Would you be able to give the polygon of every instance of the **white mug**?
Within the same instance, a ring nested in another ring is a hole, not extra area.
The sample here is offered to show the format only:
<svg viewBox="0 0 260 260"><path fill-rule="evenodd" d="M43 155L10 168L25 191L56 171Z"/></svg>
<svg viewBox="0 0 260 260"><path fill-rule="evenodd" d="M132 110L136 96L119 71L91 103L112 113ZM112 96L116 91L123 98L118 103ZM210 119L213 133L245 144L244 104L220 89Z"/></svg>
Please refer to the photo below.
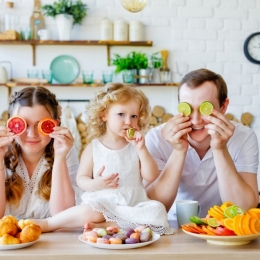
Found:
<svg viewBox="0 0 260 260"><path fill-rule="evenodd" d="M40 29L39 31L38 29L38 34L41 40L48 40L52 37L50 37L50 32L46 29Z"/></svg>
<svg viewBox="0 0 260 260"><path fill-rule="evenodd" d="M186 224L190 222L190 217L193 216L199 216L200 214L201 209L199 204L198 201L184 200L182 201L176 201L176 209L178 226L181 227L181 225Z"/></svg>

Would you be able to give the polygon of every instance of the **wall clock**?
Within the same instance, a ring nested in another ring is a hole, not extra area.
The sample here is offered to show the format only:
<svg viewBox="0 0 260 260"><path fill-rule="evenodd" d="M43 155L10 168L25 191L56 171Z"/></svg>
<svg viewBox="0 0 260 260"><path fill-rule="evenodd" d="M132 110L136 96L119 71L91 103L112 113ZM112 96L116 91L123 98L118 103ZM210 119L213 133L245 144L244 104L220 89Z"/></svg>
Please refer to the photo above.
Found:
<svg viewBox="0 0 260 260"><path fill-rule="evenodd" d="M248 36L244 44L244 53L247 59L251 62L256 64L260 64L260 32L256 32Z"/></svg>

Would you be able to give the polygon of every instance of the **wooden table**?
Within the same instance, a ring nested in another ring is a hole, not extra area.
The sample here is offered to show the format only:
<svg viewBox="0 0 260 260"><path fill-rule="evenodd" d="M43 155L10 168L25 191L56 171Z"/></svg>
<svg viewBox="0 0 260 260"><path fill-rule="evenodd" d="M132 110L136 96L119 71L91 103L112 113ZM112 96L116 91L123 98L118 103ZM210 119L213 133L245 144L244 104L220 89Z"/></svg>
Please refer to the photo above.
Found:
<svg viewBox="0 0 260 260"><path fill-rule="evenodd" d="M208 243L204 240L189 236L179 229L174 235L168 236L163 236L157 241L145 247L133 249L121 250L110 250L95 248L88 245L78 240L78 236L82 233L81 230L62 230L51 233L42 234L39 240L31 246L26 248L6 251L0 251L0 259L8 260L12 259L27 260L59 260L84 259L97 260L115 260L119 259L128 260L135 260L139 259L144 260L164 260L168 259L175 260L197 260L209 260L222 259L233 260L243 259L258 260L260 256L260 238L253 241L249 244L240 246L225 246L215 245Z"/></svg>

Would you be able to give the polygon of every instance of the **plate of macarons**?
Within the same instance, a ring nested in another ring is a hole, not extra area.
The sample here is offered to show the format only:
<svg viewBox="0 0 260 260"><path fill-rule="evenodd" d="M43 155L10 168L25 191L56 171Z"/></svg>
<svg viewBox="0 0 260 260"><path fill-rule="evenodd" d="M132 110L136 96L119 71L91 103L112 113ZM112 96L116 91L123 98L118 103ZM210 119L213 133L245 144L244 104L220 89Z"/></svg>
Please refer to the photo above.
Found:
<svg viewBox="0 0 260 260"><path fill-rule="evenodd" d="M91 230L86 230L77 238L82 242L87 244L93 247L104 249L129 249L143 247L155 242L160 238L160 235L152 231L149 227L141 226L137 227L134 229L120 229L115 226L104 228L95 228Z"/></svg>

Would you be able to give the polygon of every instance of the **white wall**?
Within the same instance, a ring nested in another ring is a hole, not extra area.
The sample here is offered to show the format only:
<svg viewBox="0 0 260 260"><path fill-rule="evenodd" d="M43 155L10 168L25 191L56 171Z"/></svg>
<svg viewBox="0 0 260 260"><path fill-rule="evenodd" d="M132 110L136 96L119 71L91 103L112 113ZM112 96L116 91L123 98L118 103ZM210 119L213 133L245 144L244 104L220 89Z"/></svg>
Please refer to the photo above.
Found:
<svg viewBox="0 0 260 260"><path fill-rule="evenodd" d="M260 7L260 0L149 0L148 6L140 13L133 14L124 10L119 0L84 0L88 7L88 15L81 26L75 26L72 32L72 39L99 39L99 23L105 16L112 20L121 17L128 21L136 19L142 21L145 26L144 39L153 41L153 47L135 47L112 47L112 53L124 54L133 50L141 50L149 54L162 49L168 49L170 53L169 65L172 72L176 74L176 64L183 62L188 62L190 70L197 69L203 67L210 69L222 75L228 84L230 103L228 111L233 114L239 119L243 112L251 112L254 117L253 128L260 128L260 83L259 66L251 63L244 57L243 46L245 40L251 33L259 31ZM79 61L81 68L93 68L95 72L95 78L100 78L102 69L107 67L107 60L105 47L62 46L38 46L37 51L37 68L47 68L54 57L60 54L69 54L73 56ZM32 67L31 46L14 46L0 45L0 60L8 60L12 62L13 66L14 77L25 77L27 68ZM19 24L28 24L33 6L33 0L16 0L17 28ZM58 38L54 19L45 17L46 27L52 31L53 40ZM155 103L164 105L164 97L168 99L168 94L161 88L162 92ZM0 0L0 15L3 19L4 7L4 0ZM175 111L175 99L167 110ZM41 0L42 5L53 1ZM156 96L149 92L155 101ZM0 25L3 31L2 18ZM73 93L79 91L75 89Z"/></svg>

